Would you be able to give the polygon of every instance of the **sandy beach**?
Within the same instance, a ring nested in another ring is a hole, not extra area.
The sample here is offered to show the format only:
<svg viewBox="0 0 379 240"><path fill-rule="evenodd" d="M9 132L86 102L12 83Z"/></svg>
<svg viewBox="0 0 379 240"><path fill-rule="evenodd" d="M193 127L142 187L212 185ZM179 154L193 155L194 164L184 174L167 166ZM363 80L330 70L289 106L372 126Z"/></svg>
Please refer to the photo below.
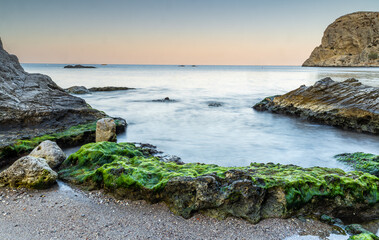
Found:
<svg viewBox="0 0 379 240"><path fill-rule="evenodd" d="M13 190L4 188L0 190L0 225L1 239L7 240L12 239L98 239L266 239L282 239L295 235L317 235L324 239L332 231L330 226L313 220L292 218L288 219L272 219L264 220L254 225L241 219L231 218L224 220L218 220L199 214L189 219L173 215L163 203L151 205L143 201L116 200L98 191L86 192L78 189L74 189L59 181L58 185L49 190Z"/></svg>

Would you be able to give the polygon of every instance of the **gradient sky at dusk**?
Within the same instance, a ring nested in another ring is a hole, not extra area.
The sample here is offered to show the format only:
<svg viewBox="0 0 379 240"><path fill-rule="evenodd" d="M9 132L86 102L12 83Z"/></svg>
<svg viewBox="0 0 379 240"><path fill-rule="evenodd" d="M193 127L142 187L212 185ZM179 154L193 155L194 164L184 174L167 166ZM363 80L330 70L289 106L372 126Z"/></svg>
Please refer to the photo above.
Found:
<svg viewBox="0 0 379 240"><path fill-rule="evenodd" d="M291 0L129 0L0 0L0 36L7 51L18 55L21 62L53 63L74 63L165 64L197 64L252 65L300 65L310 54L314 47L320 44L323 32L327 26L340 16L357 11L379 11L379 0L321 0L315 1Z"/></svg>

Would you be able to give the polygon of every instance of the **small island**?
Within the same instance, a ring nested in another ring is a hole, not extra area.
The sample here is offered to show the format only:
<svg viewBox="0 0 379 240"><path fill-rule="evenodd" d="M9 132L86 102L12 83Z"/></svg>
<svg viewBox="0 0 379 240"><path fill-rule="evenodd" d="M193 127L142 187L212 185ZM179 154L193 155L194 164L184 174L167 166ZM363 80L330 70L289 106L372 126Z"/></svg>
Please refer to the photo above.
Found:
<svg viewBox="0 0 379 240"><path fill-rule="evenodd" d="M73 68L77 69L84 68L97 68L95 66L91 66L77 65L67 65L63 67L66 68Z"/></svg>

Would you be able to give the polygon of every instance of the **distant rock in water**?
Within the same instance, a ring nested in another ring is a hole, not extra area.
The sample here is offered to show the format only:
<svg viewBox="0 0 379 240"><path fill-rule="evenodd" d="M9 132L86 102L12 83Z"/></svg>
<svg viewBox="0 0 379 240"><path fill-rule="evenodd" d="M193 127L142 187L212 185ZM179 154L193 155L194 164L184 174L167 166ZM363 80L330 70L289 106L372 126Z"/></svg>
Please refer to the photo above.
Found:
<svg viewBox="0 0 379 240"><path fill-rule="evenodd" d="M219 107L223 106L223 103L219 102L208 102L208 106L211 107Z"/></svg>
<svg viewBox="0 0 379 240"><path fill-rule="evenodd" d="M176 100L171 99L168 97L163 98L165 99L161 99L151 100L154 102L176 102Z"/></svg>
<svg viewBox="0 0 379 240"><path fill-rule="evenodd" d="M77 65L67 65L63 67L66 68L97 68L95 66L91 66Z"/></svg>
<svg viewBox="0 0 379 240"><path fill-rule="evenodd" d="M120 87L115 87L111 86L103 87L94 87L87 89L86 87L82 86L73 86L64 90L67 92L73 94L88 94L92 92L111 91L112 91L131 90L136 88Z"/></svg>
<svg viewBox="0 0 379 240"><path fill-rule="evenodd" d="M93 92L108 91L114 91L127 90L131 90L136 88L120 87L108 86L106 87L95 87L89 88L89 91Z"/></svg>
<svg viewBox="0 0 379 240"><path fill-rule="evenodd" d="M0 146L13 139L18 139L26 135L31 136L41 135L46 132L53 131L60 129L66 129L72 126L89 122L102 118L104 114L94 109L90 108L84 100L69 94L52 81L50 77L40 74L30 74L24 71L15 55L9 54L4 50L0 39Z"/></svg>
<svg viewBox="0 0 379 240"><path fill-rule="evenodd" d="M313 86L307 87L303 85L296 89L290 92L280 96L275 96L266 98L261 102L256 104L253 108L260 111L269 111L271 112L297 116L305 119L346 129L350 129L368 133L379 134L379 88L364 85L357 80L352 78L341 82L334 81L330 78L325 78L316 82Z"/></svg>
<svg viewBox="0 0 379 240"><path fill-rule="evenodd" d="M64 90L66 90L66 92L74 94L89 94L90 92L86 87L82 86L73 86Z"/></svg>
<svg viewBox="0 0 379 240"><path fill-rule="evenodd" d="M316 66L329 67L345 67L372 66L379 67L379 12L358 12L346 15L339 18L329 25L325 31L323 36L321 45L315 48L308 59L303 64L303 66L318 67Z"/></svg>

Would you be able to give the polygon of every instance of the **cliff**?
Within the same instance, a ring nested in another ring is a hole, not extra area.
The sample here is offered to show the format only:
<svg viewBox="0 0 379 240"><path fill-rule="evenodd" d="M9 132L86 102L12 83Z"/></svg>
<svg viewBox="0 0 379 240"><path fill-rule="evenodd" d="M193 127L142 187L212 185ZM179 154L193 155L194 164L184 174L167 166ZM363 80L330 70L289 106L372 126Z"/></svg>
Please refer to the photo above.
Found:
<svg viewBox="0 0 379 240"><path fill-rule="evenodd" d="M315 48L308 59L303 64L303 66L318 67L379 67L379 12L356 12L340 17L327 27L323 36L321 45Z"/></svg>

